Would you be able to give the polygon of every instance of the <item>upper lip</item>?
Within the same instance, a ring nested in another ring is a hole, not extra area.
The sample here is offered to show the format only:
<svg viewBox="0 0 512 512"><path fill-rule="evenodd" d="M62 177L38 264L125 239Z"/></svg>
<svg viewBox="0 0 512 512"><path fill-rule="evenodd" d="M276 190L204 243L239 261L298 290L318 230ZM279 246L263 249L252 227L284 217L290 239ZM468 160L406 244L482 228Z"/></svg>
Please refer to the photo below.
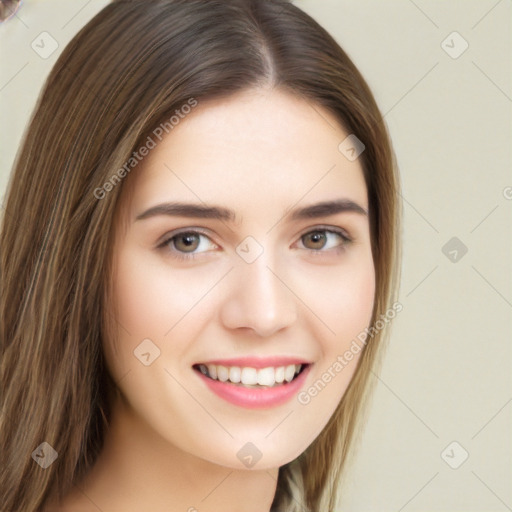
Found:
<svg viewBox="0 0 512 512"><path fill-rule="evenodd" d="M249 367L259 369L270 367L275 367L286 366L294 364L300 364L305 365L310 363L300 357L281 356L275 356L273 357L242 357L226 359L217 359L199 362L196 364L213 365L220 365L228 367Z"/></svg>

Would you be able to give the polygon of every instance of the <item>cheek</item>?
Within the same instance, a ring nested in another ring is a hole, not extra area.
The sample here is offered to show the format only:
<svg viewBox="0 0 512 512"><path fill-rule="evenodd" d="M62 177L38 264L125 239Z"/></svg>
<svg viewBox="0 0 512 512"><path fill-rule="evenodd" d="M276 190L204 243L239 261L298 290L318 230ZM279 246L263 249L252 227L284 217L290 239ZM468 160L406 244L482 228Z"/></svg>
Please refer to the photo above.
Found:
<svg viewBox="0 0 512 512"><path fill-rule="evenodd" d="M373 262L368 262L368 264L364 265L345 276L338 292L332 290L332 296L337 299L338 311L338 316L339 320L336 324L335 330L341 334L344 340L348 337L352 338L356 336L368 326L371 320L374 305L375 295L375 275Z"/></svg>
<svg viewBox="0 0 512 512"><path fill-rule="evenodd" d="M178 360L188 349L189 342L202 327L201 320L209 318L204 311L204 306L209 301L201 301L219 278L210 270L198 268L194 279L190 279L190 273L173 268L159 257L148 257L148 249L139 249L135 244L128 247L121 248L117 254L114 281L114 295L117 306L115 313L119 335L119 345L115 346L108 344L105 349L116 368L116 373L123 373L134 366L138 368L138 361L133 357L134 351L143 340L150 339L159 349L162 356L160 364L167 358L171 339L173 358ZM186 335L181 335L184 328ZM204 313L198 317L198 312Z"/></svg>
<svg viewBox="0 0 512 512"><path fill-rule="evenodd" d="M198 300L206 291L205 280L197 279L192 280L184 274L170 268L156 258L149 258L146 250L139 250L135 248L119 253L114 292L118 306L118 314L119 320L135 339L140 336L147 337L151 335L158 339L163 339L176 323L190 311Z"/></svg>
<svg viewBox="0 0 512 512"><path fill-rule="evenodd" d="M178 319L183 302L176 300L176 296L172 291L174 287L171 283L162 279L161 271L136 247L120 248L116 258L116 267L113 292L116 305L115 313L118 336L118 345L108 343L105 347L116 373L121 374L140 366L138 362L134 357L134 351L144 340L149 339L162 351L164 336Z"/></svg>
<svg viewBox="0 0 512 512"><path fill-rule="evenodd" d="M309 295L312 304L311 309L319 312L322 322L317 322L316 334L318 358L306 385L297 397L299 411L304 419L304 427L300 431L303 439L297 439L297 444L308 436L308 442L312 442L320 433L331 417L346 391L356 370L362 352L363 344L357 337L369 326L373 310L375 289L375 278L373 262L368 261L364 264L351 267L339 272L338 279L326 279L322 288L319 287Z"/></svg>
<svg viewBox="0 0 512 512"><path fill-rule="evenodd" d="M163 325L163 321L160 312L167 304L169 311L173 311L173 304L169 302L170 297L164 295L164 286L154 287L157 282L155 269L140 257L136 250L122 251L118 256L118 264L115 278L114 293L117 305L117 318L125 347L129 339L131 344L136 344L146 337L155 340L159 339L170 326Z"/></svg>
<svg viewBox="0 0 512 512"><path fill-rule="evenodd" d="M367 327L370 321L373 309L375 292L375 274L371 255L364 254L340 266L335 270L325 267L310 268L308 273L299 273L297 284L298 295L307 307L314 313L318 325L317 338L324 356L330 353L339 351L356 336Z"/></svg>

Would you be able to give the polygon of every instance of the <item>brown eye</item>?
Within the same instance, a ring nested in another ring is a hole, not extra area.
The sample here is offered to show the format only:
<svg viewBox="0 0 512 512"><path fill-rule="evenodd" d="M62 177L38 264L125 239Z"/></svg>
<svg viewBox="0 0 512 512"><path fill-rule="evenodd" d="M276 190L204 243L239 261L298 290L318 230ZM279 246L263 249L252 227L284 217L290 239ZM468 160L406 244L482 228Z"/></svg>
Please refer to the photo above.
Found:
<svg viewBox="0 0 512 512"><path fill-rule="evenodd" d="M211 239L207 234L197 230L192 230L188 231L182 231L177 233L172 236L168 236L157 248L169 256L177 259L186 260L193 259L206 256L206 254L219 248Z"/></svg>
<svg viewBox="0 0 512 512"><path fill-rule="evenodd" d="M323 248L327 240L327 237L324 231L313 231L302 236L302 240L306 248L315 250ZM311 245L307 244L311 241Z"/></svg>
<svg viewBox="0 0 512 512"><path fill-rule="evenodd" d="M316 255L316 254L320 255L336 251L343 250L347 244L351 242L352 240L349 236L340 230L336 229L329 229L316 229L302 235L300 239L305 249Z"/></svg>
<svg viewBox="0 0 512 512"><path fill-rule="evenodd" d="M200 238L198 234L192 233L182 233L177 235L168 241L172 240L174 245L177 250L185 252L192 252L196 250L199 244Z"/></svg>

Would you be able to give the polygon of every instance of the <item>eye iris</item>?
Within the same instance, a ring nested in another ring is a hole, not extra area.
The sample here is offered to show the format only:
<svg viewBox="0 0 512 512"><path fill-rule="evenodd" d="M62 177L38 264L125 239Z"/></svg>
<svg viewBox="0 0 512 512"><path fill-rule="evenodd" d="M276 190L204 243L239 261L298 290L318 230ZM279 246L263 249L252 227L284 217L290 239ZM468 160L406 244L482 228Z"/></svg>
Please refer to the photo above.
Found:
<svg viewBox="0 0 512 512"><path fill-rule="evenodd" d="M320 241L320 245L318 245L311 248L315 249L319 249L322 248L325 244L326 240L327 236L326 238L326 234L320 231L316 231L318 232L313 232L306 235L305 236L306 240L309 238L313 243L314 244L318 244Z"/></svg>
<svg viewBox="0 0 512 512"><path fill-rule="evenodd" d="M184 233L177 236L174 243L177 249L180 250L185 249L185 252L190 252L194 251L197 247L199 239L198 235L190 233ZM180 241L184 241L184 246L180 247Z"/></svg>

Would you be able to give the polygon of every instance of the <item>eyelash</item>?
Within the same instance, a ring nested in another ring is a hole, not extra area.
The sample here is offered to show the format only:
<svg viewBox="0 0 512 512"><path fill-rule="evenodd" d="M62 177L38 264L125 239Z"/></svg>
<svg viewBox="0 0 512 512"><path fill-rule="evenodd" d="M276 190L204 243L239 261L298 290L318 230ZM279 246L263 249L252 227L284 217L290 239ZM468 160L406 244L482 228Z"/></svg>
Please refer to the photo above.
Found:
<svg viewBox="0 0 512 512"><path fill-rule="evenodd" d="M312 253L315 257L322 256L331 251L337 254L344 250L346 245L354 241L353 239L347 236L345 232L341 230L320 226L307 232L306 232L300 236L300 239L311 233L330 233L338 235L342 240L341 244L333 248L327 250L319 249L319 250L304 248L308 251ZM166 250L173 240L181 235L189 234L196 235L201 235L207 238L211 238L204 232L196 229L185 229L168 237L156 248L159 250ZM174 258L180 260L192 260L204 253L184 253L174 249L168 253Z"/></svg>

